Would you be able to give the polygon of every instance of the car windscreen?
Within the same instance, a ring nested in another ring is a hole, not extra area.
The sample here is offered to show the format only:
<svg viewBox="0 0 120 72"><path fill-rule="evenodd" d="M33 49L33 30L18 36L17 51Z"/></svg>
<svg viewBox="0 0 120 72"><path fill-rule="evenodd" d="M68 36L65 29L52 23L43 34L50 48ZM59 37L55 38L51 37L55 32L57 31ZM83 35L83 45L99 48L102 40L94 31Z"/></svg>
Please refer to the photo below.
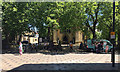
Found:
<svg viewBox="0 0 120 72"><path fill-rule="evenodd" d="M107 45L111 46L113 45L109 42L107 42Z"/></svg>

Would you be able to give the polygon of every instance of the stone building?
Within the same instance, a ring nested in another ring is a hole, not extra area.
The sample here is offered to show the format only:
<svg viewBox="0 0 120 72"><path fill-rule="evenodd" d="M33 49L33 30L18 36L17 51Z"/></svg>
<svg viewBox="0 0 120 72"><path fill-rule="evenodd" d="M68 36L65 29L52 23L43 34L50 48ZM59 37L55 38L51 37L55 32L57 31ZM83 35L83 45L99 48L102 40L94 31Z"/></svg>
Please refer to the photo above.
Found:
<svg viewBox="0 0 120 72"><path fill-rule="evenodd" d="M80 44L80 42L83 42L83 33L81 31L77 31L73 33L74 32L67 31L69 32L61 32L60 29L56 29L55 31L54 29L53 36L53 40L54 44L57 44L58 41L61 41L63 45L64 44L66 44L70 43L71 40L74 44Z"/></svg>
<svg viewBox="0 0 120 72"><path fill-rule="evenodd" d="M22 34L21 41L27 41L32 44L38 43L38 33L32 32L25 32L25 34L23 36Z"/></svg>

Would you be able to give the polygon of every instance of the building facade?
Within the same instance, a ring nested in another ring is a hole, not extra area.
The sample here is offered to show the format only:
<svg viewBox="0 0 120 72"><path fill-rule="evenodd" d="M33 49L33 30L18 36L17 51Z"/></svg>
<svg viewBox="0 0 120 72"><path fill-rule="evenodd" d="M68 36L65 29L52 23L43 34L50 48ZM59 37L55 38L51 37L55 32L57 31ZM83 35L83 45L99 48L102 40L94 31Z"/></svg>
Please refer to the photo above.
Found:
<svg viewBox="0 0 120 72"><path fill-rule="evenodd" d="M69 44L67 43L73 42L75 44L80 44L81 41L82 43L83 39L83 35L82 31L78 31L74 32L74 33L69 31L64 33L63 31L63 33L59 30L61 29L56 29L55 31L54 29L53 36L53 41L55 44L59 42L57 41L61 41L63 45L64 44Z"/></svg>
<svg viewBox="0 0 120 72"><path fill-rule="evenodd" d="M34 32L25 32L25 34L23 36L22 34L21 41L27 41L32 44L38 43L38 40L39 34Z"/></svg>

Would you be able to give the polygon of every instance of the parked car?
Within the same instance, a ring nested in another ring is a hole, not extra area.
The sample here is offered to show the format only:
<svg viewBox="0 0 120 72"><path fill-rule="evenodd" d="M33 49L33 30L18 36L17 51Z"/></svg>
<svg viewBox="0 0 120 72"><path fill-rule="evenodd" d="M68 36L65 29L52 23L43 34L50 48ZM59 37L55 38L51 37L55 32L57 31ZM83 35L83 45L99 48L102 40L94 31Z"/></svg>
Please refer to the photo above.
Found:
<svg viewBox="0 0 120 72"><path fill-rule="evenodd" d="M103 49L105 52L106 48L107 47L108 47L108 51L111 51L113 47L113 44L108 40L103 39L99 40L94 40L88 39L86 42L86 46L87 44L86 48L87 50L96 51L95 44L97 42L103 42Z"/></svg>
<svg viewBox="0 0 120 72"><path fill-rule="evenodd" d="M103 41L104 52L106 48L106 46L108 46L108 51L112 51L113 47L113 45L110 41L106 40L100 40Z"/></svg>

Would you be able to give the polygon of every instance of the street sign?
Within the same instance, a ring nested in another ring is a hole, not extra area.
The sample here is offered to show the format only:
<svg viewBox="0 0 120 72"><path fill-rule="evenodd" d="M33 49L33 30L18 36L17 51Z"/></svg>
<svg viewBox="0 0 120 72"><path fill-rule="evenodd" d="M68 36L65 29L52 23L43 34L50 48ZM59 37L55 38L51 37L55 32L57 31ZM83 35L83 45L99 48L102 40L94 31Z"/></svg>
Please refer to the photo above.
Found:
<svg viewBox="0 0 120 72"><path fill-rule="evenodd" d="M115 32L111 32L111 39L115 39Z"/></svg>

